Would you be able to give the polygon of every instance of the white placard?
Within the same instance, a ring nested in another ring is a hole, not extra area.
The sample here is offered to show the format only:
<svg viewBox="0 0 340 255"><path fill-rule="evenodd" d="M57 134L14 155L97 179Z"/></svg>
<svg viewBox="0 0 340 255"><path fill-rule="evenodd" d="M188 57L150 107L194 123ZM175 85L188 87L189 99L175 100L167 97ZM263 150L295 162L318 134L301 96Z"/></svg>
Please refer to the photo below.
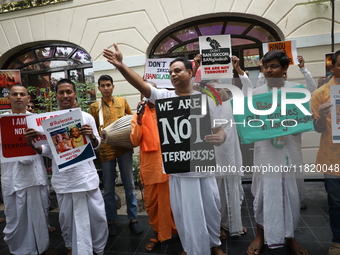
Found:
<svg viewBox="0 0 340 255"><path fill-rule="evenodd" d="M73 167L81 163L95 159L95 154L91 143L89 137L80 134L81 137L77 137L77 143L75 143L75 137L71 137L73 133L70 131L74 128L80 128L83 124L82 115L80 109L76 109L76 110L68 112L52 118L47 119L42 121L42 126L47 138L48 143L50 147L59 171L63 171Z"/></svg>
<svg viewBox="0 0 340 255"><path fill-rule="evenodd" d="M231 56L232 52L231 47L231 42L230 35L217 35L213 36L200 36L199 39L200 52L202 55L202 59L201 72L202 80L220 79L233 77L232 68Z"/></svg>

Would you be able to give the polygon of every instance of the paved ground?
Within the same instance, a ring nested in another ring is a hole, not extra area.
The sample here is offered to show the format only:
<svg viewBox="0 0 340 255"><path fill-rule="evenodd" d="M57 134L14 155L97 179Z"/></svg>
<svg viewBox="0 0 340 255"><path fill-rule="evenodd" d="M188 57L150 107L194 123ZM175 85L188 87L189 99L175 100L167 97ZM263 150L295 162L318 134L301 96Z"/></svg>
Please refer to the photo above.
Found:
<svg viewBox="0 0 340 255"><path fill-rule="evenodd" d="M326 255L331 241L331 232L329 226L329 219L327 209L327 197L324 189L323 182L306 182L306 201L307 209L301 211L301 218L298 229L296 232L296 238L300 243L306 247L310 255ZM125 215L120 215L117 221L119 236L109 238L107 244L105 251L105 255L114 255L151 254L145 252L144 248L147 242L152 235L152 231L149 225L147 216L143 215L139 216L139 220L144 230L143 234L137 236L132 234L128 228L128 221ZM253 198L250 192L250 184L244 184L245 194L245 199L242 208L242 217L244 226L248 228L248 233L240 237L229 237L222 244L222 249L229 255L241 255L246 254L246 249L255 236L255 224L253 215L252 204ZM65 249L58 222L58 212L50 212L50 223L58 228L55 232L50 234L50 247L58 252L59 255L65 254ZM175 237L173 239L159 246L152 254L168 254L174 255L181 253L181 247L179 239ZM269 250L266 246L261 254L266 255L290 255L291 253L289 249L285 247L281 249ZM0 237L0 255L10 255L8 249L3 239L3 233ZM5 225L0 223L0 234ZM0 211L1 217L4 211Z"/></svg>

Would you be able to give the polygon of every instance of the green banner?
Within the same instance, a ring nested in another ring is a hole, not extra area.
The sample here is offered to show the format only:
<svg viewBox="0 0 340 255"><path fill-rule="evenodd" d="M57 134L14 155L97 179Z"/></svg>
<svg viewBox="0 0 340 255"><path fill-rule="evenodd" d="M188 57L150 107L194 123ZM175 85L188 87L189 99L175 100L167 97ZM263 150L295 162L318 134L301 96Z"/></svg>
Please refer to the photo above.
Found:
<svg viewBox="0 0 340 255"><path fill-rule="evenodd" d="M277 95L278 97L276 110L272 113L267 115L257 115L251 112L248 106L248 98L245 98L244 103L244 115L234 115L235 122L231 125L236 125L240 139L242 144L246 144L273 138L310 131L314 130L312 115L306 115L294 104L287 104L285 114L281 115L281 90L277 90ZM253 105L256 110L266 110L271 108L273 100L273 93L271 92L254 95L253 98ZM305 98L304 93L297 93L289 92L285 94L287 99L298 99ZM310 112L309 102L301 104ZM301 85L294 88L305 88ZM238 107L235 105L231 102L233 107Z"/></svg>

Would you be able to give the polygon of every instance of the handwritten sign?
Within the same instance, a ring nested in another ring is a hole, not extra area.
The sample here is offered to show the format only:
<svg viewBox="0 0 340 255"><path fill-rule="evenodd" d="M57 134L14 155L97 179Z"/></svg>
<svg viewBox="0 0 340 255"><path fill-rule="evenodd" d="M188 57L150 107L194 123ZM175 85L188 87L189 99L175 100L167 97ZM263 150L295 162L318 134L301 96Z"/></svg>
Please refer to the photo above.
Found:
<svg viewBox="0 0 340 255"><path fill-rule="evenodd" d="M147 59L146 61L144 78L149 81L150 81L154 82L157 86L159 88L174 88L172 84L171 85L169 70L170 72L170 64L173 59L174 61L174 58L161 58L157 59Z"/></svg>
<svg viewBox="0 0 340 255"><path fill-rule="evenodd" d="M201 71L202 79L213 79L228 78L232 78L231 48L231 44L230 35L218 35L214 36L200 36L199 39L200 52L202 55L202 62Z"/></svg>
<svg viewBox="0 0 340 255"><path fill-rule="evenodd" d="M0 116L1 117L0 121L1 131L1 162L10 162L15 161L35 158L36 153L32 147L28 145L26 140L24 136L24 132L27 128L26 119L26 115L20 114L5 114Z"/></svg>
<svg viewBox="0 0 340 255"><path fill-rule="evenodd" d="M281 105L278 103L276 109L272 114L266 115L255 115L249 110L246 97L245 99L244 110L245 108L244 115L234 115L235 122L242 144L252 143L257 141L269 139L277 137L305 132L314 130L313 119L311 115L306 115L294 104L286 104L286 114L281 116ZM252 96L253 107L258 110L266 110L272 108L273 95L271 91L267 93L260 94ZM286 95L286 99L296 99L305 98L304 93L292 93L288 92ZM309 102L301 104L309 111ZM278 90L278 101L281 102L281 90ZM302 85L295 87L304 87Z"/></svg>
<svg viewBox="0 0 340 255"><path fill-rule="evenodd" d="M158 125L160 137L163 161L164 166L166 173L172 173L195 172L197 166L201 166L206 165L215 166L215 158L213 145L204 141L204 136L211 133L210 115L208 110L206 115L202 115L201 108L207 106L206 95L200 94L188 96L171 98L156 100L156 111L158 119Z"/></svg>
<svg viewBox="0 0 340 255"><path fill-rule="evenodd" d="M83 125L82 115L80 110L76 108L76 110L65 113L58 116L43 120L42 122L42 126L47 138L48 143L50 147L55 161L59 169L59 171L63 171L78 165L83 162L89 161L95 159L95 155L89 138L83 135L79 136L79 128ZM78 134L75 136L73 129L78 129Z"/></svg>
<svg viewBox="0 0 340 255"><path fill-rule="evenodd" d="M290 65L298 65L297 52L296 45L296 41L294 40L290 41L284 41L276 42L264 43L262 44L263 48L263 54L264 54L272 50L281 50L285 51L288 56L290 60Z"/></svg>

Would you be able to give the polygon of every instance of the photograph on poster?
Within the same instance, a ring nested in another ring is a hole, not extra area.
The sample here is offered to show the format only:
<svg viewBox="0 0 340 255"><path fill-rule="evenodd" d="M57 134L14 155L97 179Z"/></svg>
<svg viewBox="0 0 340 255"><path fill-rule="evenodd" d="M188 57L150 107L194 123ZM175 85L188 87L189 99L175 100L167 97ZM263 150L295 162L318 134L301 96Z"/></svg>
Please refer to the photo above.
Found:
<svg viewBox="0 0 340 255"><path fill-rule="evenodd" d="M52 139L54 144L55 144L55 149L58 155L59 154L69 150L73 149L71 142L71 139L66 129L64 128L50 133Z"/></svg>
<svg viewBox="0 0 340 255"><path fill-rule="evenodd" d="M82 147L80 146L85 146L87 143L86 136L80 133L80 130L81 126L79 122L78 124L67 127L68 133L69 134L71 139L70 141L73 148Z"/></svg>

